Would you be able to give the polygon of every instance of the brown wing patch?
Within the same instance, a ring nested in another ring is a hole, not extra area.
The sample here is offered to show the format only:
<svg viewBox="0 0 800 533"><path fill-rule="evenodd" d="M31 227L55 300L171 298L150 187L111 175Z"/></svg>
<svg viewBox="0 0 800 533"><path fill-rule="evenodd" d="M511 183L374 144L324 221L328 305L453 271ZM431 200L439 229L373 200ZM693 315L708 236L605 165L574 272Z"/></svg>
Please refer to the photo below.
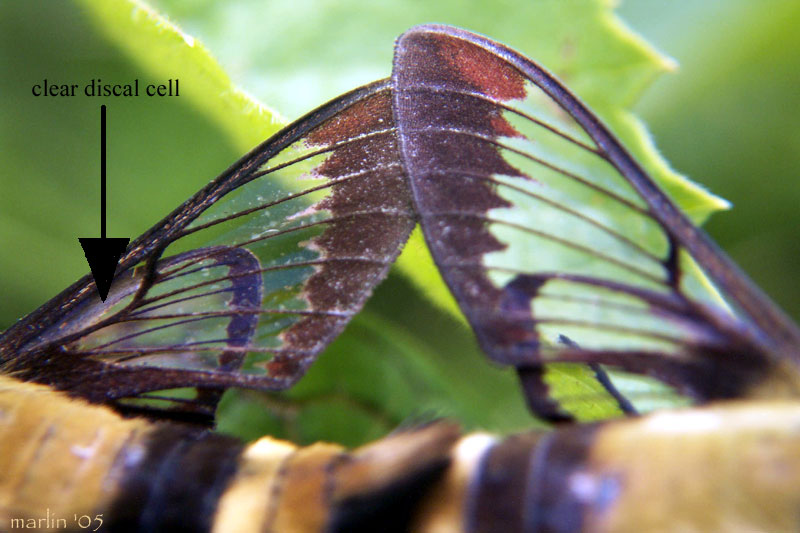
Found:
<svg viewBox="0 0 800 533"><path fill-rule="evenodd" d="M398 149L393 123L390 93L386 91L356 104L332 118L309 136L309 144L334 145L333 152L311 173L332 182L330 194L313 206L312 210L330 212L330 218L323 233L304 245L320 253L319 265L305 285L304 296L312 310L330 313L325 316L308 316L299 321L281 335L285 346L268 364L269 373L276 378L292 381L299 377L319 350L338 334L353 314L359 310L370 294L364 287L374 287L385 275L414 226L410 195L403 170L398 162ZM344 145L337 145L338 139L353 139Z"/></svg>
<svg viewBox="0 0 800 533"><path fill-rule="evenodd" d="M448 63L449 68L441 69L442 74L455 72L467 83L477 89L481 93L500 100L520 99L526 97L525 82L523 77L505 61L486 50L476 47L464 46L464 42L454 39L450 35L441 33L421 36L419 46L427 46L428 50L436 49L436 55ZM428 40L430 44L421 41Z"/></svg>

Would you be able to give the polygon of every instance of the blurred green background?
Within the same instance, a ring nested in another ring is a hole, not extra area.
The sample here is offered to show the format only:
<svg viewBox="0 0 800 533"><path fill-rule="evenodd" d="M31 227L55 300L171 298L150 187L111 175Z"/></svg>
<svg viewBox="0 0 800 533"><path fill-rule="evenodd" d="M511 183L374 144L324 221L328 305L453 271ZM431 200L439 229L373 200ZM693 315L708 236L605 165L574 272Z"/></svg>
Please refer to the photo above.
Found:
<svg viewBox="0 0 800 533"><path fill-rule="evenodd" d="M588 33L580 15L589 0L397 2L160 0L153 3L189 34L198 38L221 63L184 67L184 46L134 50L122 35L146 12L100 13L116 3L93 0L0 2L0 329L4 329L86 273L87 267L76 237L98 234L99 104L109 104L109 236L137 236L278 127L266 113L246 113L230 102L253 106L226 83L225 71L235 84L290 119L345 91L390 73L393 38L416 22L444 22L465 26L520 47L551 68L573 52L555 39L563 29L534 17L543 10L553 10L576 36ZM724 0L684 1L628 0L617 11L627 24L682 66L658 79L634 108L647 123L659 148L674 168L735 204L732 211L715 215L706 227L722 246L794 317L800 320L800 285L797 281L800 234L800 68L799 2L788 0ZM435 308L402 276L392 275L335 350L345 354L377 348L388 358L394 348L399 358L426 354L409 366L439 365L436 355L459 354L465 368L482 364L469 332ZM83 84L97 76L117 82L138 78L142 85L178 76L189 84L182 99L32 97L31 86L44 80ZM460 404L452 408L462 420L476 409L469 400L475 377L471 370L441 386L437 380L455 368L444 362L438 370L413 370L438 383L427 387L444 396L460 387ZM504 398L508 375L486 377L498 400L491 409L503 410L506 428L528 423L523 407ZM618 100L625 103L657 70L645 65L636 81L609 78L604 90L625 87ZM412 388L395 411L378 406L386 430L402 420L420 397ZM375 408L341 397L343 411L363 410L365 418ZM323 357L321 371L342 372L343 358L327 366ZM581 73L566 71L571 86L582 89ZM191 93L192 81L207 90Z"/></svg>
<svg viewBox="0 0 800 533"><path fill-rule="evenodd" d="M623 3L618 13L657 47L680 62L678 72L660 78L634 109L647 123L658 147L672 166L733 203L733 210L713 216L705 227L715 239L795 320L800 320L800 122L800 4L789 0L704 0L700 2L681 1L635 0Z"/></svg>

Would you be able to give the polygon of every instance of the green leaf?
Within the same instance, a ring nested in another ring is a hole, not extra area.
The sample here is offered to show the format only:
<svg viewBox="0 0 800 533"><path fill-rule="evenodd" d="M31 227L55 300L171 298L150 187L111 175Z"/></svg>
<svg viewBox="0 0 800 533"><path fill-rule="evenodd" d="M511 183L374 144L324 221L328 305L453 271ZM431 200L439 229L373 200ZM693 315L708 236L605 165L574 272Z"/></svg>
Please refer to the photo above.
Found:
<svg viewBox="0 0 800 533"><path fill-rule="evenodd" d="M274 112L232 84L228 76L203 45L192 36L182 31L163 16L145 4L134 0L119 0L112 2L97 0L75 0L109 44L114 44L148 75L157 80L176 79L179 73L183 88L182 97L185 103L193 107L198 114L222 128L226 137L244 151L281 129L282 121L274 117Z"/></svg>
<svg viewBox="0 0 800 533"><path fill-rule="evenodd" d="M641 126L627 109L654 78L672 66L616 20L606 2L590 0L523 2L368 2L205 2L165 1L157 4L182 27L181 31L138 1L78 0L54 3L41 0L0 5L0 30L3 39L0 81L4 95L1 137L4 149L0 211L2 327L36 307L87 271L77 238L98 233L99 105L109 106L109 235L137 236L278 127L274 116L237 86L293 117L356 85L390 75L393 39L409 26L437 20L478 31L516 47L555 72L604 117L665 186L698 219L726 204L676 176L659 157ZM397 269L408 281L393 276L355 322L296 389L271 399L229 403L223 429L251 436L268 429L306 441L327 438L355 443L370 438L409 417L441 414L460 418L467 426L508 431L529 423L513 374L493 367L478 351L418 236L407 245ZM31 87L46 78L52 83L84 85L94 79L113 84L181 81L181 97L33 97ZM291 425L278 416L258 427L244 423L265 401L277 410L279 403L295 414Z"/></svg>

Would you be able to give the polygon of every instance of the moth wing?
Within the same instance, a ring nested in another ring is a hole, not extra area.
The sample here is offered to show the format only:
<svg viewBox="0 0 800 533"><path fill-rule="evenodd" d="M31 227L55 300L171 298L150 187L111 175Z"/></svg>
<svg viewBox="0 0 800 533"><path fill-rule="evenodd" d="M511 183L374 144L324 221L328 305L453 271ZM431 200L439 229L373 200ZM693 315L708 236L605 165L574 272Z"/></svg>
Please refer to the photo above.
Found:
<svg viewBox="0 0 800 533"><path fill-rule="evenodd" d="M569 416L549 397L542 364L554 361L592 363L603 379L601 363L630 372L652 375L701 401L741 395L777 366L775 354L793 350L797 359L798 331L676 207L596 117L552 75L519 53L481 36L446 26L417 26L398 39L394 62L395 112L403 161L409 176L414 203L431 253L487 355L496 361L518 367L533 410L556 420Z"/></svg>
<svg viewBox="0 0 800 533"><path fill-rule="evenodd" d="M119 402L152 391L188 387L215 389L233 386L276 390L290 387L358 311L392 264L414 225L409 193L398 155L392 114L389 82L383 81L353 91L315 110L264 142L129 246L121 260L106 302L100 301L91 278L87 276L5 333L2 338L2 370L26 379L45 382L94 400ZM208 392L182 400L177 393L163 392L157 397L180 410L212 411L220 394Z"/></svg>

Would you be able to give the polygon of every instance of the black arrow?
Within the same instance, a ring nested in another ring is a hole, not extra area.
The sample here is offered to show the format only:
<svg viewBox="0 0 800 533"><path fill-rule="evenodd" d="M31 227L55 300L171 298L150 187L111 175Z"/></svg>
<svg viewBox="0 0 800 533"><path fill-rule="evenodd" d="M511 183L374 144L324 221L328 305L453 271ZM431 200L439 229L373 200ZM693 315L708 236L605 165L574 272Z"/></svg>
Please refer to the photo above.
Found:
<svg viewBox="0 0 800 533"><path fill-rule="evenodd" d="M102 301L106 299L120 258L127 246L130 238L106 238L106 106L101 104L101 220L101 238L78 238L82 247L88 263L100 297Z"/></svg>

